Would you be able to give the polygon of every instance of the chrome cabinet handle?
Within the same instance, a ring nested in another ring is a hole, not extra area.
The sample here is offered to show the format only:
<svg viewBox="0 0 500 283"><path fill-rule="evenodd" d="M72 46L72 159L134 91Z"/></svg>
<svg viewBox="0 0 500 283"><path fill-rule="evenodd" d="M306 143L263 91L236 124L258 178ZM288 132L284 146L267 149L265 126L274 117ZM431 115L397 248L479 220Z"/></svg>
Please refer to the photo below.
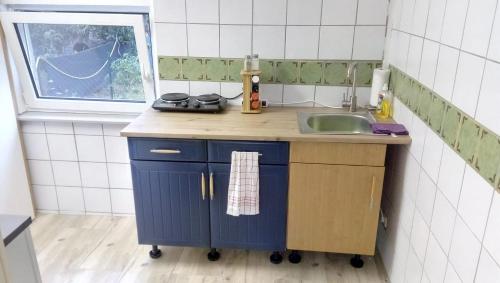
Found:
<svg viewBox="0 0 500 283"><path fill-rule="evenodd" d="M214 186L213 173L210 173L209 185L210 195L210 200L213 200L214 194Z"/></svg>
<svg viewBox="0 0 500 283"><path fill-rule="evenodd" d="M206 193L205 176L203 172L201 174L201 186L202 200L205 200Z"/></svg>
<svg viewBox="0 0 500 283"><path fill-rule="evenodd" d="M181 152L180 150L174 149L151 149L150 151L151 153L162 154L180 154Z"/></svg>

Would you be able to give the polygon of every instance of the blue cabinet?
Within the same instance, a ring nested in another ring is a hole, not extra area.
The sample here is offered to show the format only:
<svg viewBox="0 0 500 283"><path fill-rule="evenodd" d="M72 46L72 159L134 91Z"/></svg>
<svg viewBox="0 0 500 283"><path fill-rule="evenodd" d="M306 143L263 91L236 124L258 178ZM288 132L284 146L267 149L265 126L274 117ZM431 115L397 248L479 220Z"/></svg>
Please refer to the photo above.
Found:
<svg viewBox="0 0 500 283"><path fill-rule="evenodd" d="M202 189L203 176L207 176L207 163L202 163L143 161L131 160L138 236L139 244L193 246L210 247L209 218L209 201L207 196L203 200Z"/></svg>
<svg viewBox="0 0 500 283"><path fill-rule="evenodd" d="M213 175L214 193L213 199L210 203L211 246L215 248L233 248L254 249L274 251L284 251L286 248L286 215L288 167L276 165L259 165L259 197L260 201L259 206L260 213L258 215L234 217L226 214L229 179L231 164L225 164L209 163L209 172Z"/></svg>

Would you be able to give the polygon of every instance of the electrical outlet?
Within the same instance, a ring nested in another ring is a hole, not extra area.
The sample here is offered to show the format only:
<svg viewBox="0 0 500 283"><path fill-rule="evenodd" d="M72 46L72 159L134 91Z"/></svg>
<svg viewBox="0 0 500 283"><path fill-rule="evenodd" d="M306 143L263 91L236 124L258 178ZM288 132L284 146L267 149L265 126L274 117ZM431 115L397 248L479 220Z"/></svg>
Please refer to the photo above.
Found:
<svg viewBox="0 0 500 283"><path fill-rule="evenodd" d="M267 100L266 99L262 99L261 102L261 106L262 108L266 108L269 107L269 104Z"/></svg>

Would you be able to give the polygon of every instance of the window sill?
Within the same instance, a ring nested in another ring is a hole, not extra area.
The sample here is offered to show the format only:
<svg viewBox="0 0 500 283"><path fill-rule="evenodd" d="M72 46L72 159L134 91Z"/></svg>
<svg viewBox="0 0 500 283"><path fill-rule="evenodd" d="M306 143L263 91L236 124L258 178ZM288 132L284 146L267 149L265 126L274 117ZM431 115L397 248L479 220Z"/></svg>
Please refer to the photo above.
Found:
<svg viewBox="0 0 500 283"><path fill-rule="evenodd" d="M90 123L113 124L128 124L141 114L108 114L86 113L77 113L55 112L30 111L18 114L17 121L44 121L67 122L81 122Z"/></svg>

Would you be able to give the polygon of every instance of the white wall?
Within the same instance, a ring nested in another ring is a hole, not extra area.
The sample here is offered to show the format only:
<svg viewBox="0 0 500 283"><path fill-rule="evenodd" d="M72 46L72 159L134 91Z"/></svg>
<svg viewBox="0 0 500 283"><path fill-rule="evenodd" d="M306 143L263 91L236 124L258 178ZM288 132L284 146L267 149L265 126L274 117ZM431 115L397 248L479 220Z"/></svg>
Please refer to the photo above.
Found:
<svg viewBox="0 0 500 283"><path fill-rule="evenodd" d="M6 66L6 55L3 50L3 36L0 30L0 130L0 147L2 151L0 155L0 213L9 214L17 214L33 216L33 208L28 180L18 128L12 95L11 88Z"/></svg>
<svg viewBox="0 0 500 283"><path fill-rule="evenodd" d="M396 148L392 155L392 168L388 168L387 183L383 199L383 208L389 217L389 226L387 230L379 229L378 246L388 273L392 282L500 282L500 194L490 185L416 115L396 99L395 104L395 119L405 125L409 130L413 140L410 146ZM500 134L498 105L500 101L500 10L497 6L497 0L392 0L390 10L389 31L385 63L393 65L416 79L496 133Z"/></svg>

